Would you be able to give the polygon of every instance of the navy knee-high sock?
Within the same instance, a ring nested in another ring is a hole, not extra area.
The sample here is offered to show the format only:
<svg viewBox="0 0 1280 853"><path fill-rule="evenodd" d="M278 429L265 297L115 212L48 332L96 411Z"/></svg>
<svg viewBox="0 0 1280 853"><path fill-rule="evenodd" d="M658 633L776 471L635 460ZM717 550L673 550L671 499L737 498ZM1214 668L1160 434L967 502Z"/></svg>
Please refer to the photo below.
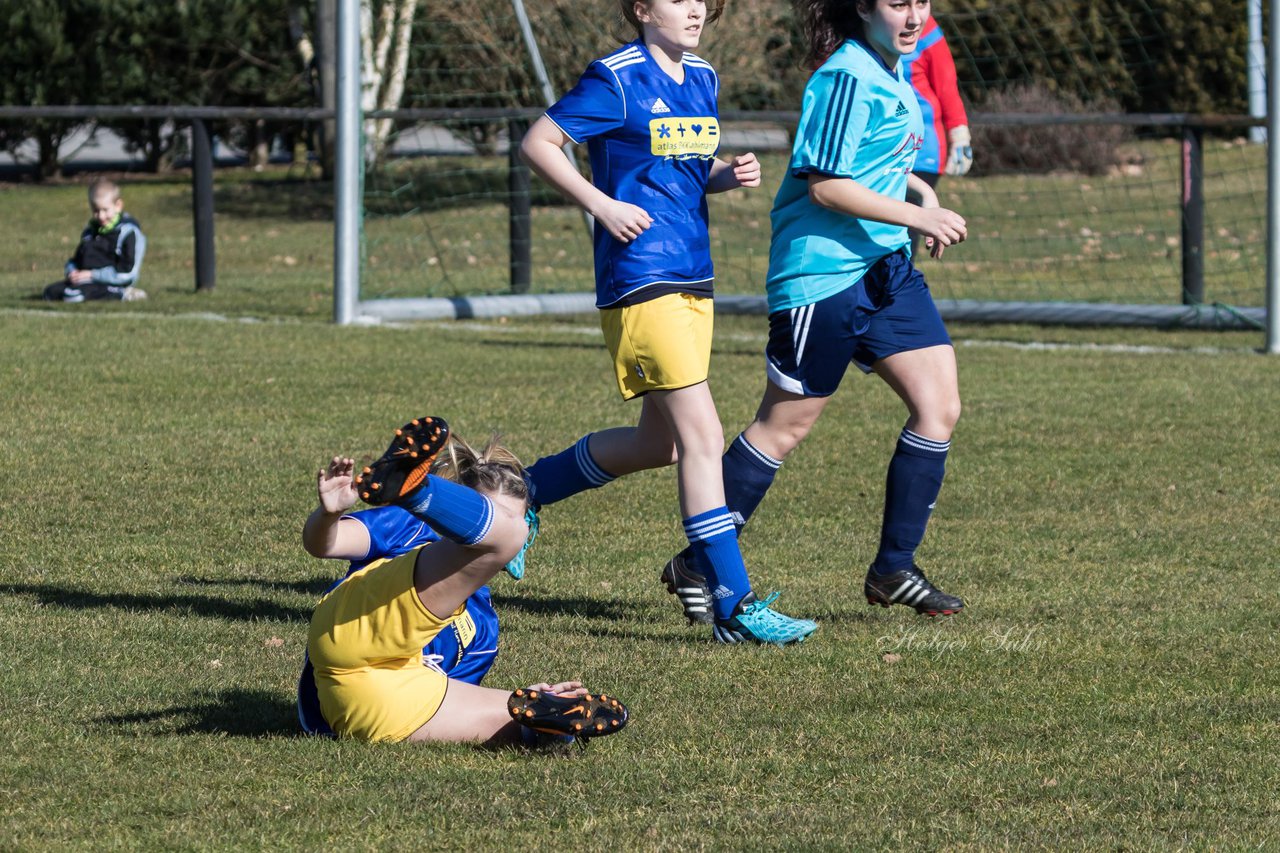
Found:
<svg viewBox="0 0 1280 853"><path fill-rule="evenodd" d="M950 441L935 441L916 434L904 427L888 469L880 545L872 568L879 574L888 574L912 566L916 549L923 539L929 518L941 488Z"/></svg>
<svg viewBox="0 0 1280 853"><path fill-rule="evenodd" d="M727 508L735 515L735 521L741 528L758 507L773 482L782 462L767 455L752 445L743 432L732 442L722 458L722 468Z"/></svg>
<svg viewBox="0 0 1280 853"><path fill-rule="evenodd" d="M585 490L602 487L617 478L597 465L588 448L590 433L570 447L559 453L539 459L526 469L526 477L530 486L531 500L535 506L544 506L564 499Z"/></svg>
<svg viewBox="0 0 1280 853"><path fill-rule="evenodd" d="M464 545L473 545L483 540L492 527L494 508L489 498L468 487L430 474L423 485L396 503L432 527L440 535Z"/></svg>

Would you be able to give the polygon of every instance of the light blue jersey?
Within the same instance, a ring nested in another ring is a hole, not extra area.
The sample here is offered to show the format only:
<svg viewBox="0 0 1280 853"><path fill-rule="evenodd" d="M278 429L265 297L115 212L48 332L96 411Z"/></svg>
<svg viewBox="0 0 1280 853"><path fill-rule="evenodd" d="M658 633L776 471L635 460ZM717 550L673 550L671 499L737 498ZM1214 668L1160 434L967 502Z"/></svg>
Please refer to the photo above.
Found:
<svg viewBox="0 0 1280 853"><path fill-rule="evenodd" d="M849 39L811 76L804 92L801 117L789 167L775 199L772 214L772 237L767 285L770 312L812 304L856 284L872 263L910 244L906 227L855 218L822 208L809 200L808 176L814 174L850 179L876 192L898 200L905 200L907 180L924 134L923 122L916 95L899 64L891 70L867 44Z"/></svg>

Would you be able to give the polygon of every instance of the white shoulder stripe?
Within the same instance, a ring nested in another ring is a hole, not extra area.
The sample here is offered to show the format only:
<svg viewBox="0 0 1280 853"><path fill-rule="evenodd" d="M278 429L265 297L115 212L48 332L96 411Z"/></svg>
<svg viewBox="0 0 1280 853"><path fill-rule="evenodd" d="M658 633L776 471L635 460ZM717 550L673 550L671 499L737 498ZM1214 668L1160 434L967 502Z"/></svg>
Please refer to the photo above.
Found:
<svg viewBox="0 0 1280 853"><path fill-rule="evenodd" d="M607 67L614 68L618 63L638 58L640 61L644 61L644 56L637 47L633 46L617 53L598 60Z"/></svg>
<svg viewBox="0 0 1280 853"><path fill-rule="evenodd" d="M646 62L646 60L643 56L606 66L610 71L617 72L623 68L638 64L642 64Z"/></svg>

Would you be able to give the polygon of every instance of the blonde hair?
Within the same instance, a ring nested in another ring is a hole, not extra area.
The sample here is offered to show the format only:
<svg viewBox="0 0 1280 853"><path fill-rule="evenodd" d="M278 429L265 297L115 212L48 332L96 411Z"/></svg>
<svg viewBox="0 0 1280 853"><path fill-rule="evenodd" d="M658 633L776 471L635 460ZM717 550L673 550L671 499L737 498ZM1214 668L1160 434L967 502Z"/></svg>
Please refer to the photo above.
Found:
<svg viewBox="0 0 1280 853"><path fill-rule="evenodd" d="M121 193L119 185L109 179L99 178L91 182L88 188L88 196L91 202L98 194L110 196L111 200L115 201L120 199Z"/></svg>
<svg viewBox="0 0 1280 853"><path fill-rule="evenodd" d="M648 0L619 0L621 14L626 24L633 28L639 38L644 38L643 25L636 16L635 9L636 2L641 2L649 6ZM705 23L710 24L719 19L723 13L727 0L706 0L707 13Z"/></svg>
<svg viewBox="0 0 1280 853"><path fill-rule="evenodd" d="M524 477L524 467L516 456L500 442L500 437L494 434L479 452L456 435L451 435L448 442L438 455L432 469L434 474L480 491L505 495L522 500L527 504L529 499L528 487Z"/></svg>

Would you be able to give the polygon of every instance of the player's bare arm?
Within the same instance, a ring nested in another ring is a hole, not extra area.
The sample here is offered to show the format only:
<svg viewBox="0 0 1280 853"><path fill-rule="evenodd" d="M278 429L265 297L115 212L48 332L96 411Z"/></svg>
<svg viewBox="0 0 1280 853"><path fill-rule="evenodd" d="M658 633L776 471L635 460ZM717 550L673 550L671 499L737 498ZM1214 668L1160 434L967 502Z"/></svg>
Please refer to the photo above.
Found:
<svg viewBox="0 0 1280 853"><path fill-rule="evenodd" d="M317 491L318 505L305 522L302 536L304 548L312 555L320 558L361 559L368 553L370 541L367 529L360 522L342 517L356 504L357 495L353 480L354 462L351 458L334 456L326 467L317 471Z"/></svg>
<svg viewBox="0 0 1280 853"><path fill-rule="evenodd" d="M652 225L652 220L647 211L637 206L611 198L586 179L563 153L563 146L573 141L553 122L544 115L530 129L522 141L520 151L522 159L542 178L593 216L615 239L625 243L635 239Z"/></svg>
<svg viewBox="0 0 1280 853"><path fill-rule="evenodd" d="M851 179L812 174L809 179L809 196L814 203L825 208L854 217L905 226L934 241L932 251L934 257L941 257L943 247L963 242L967 235L965 219L956 212L937 206L936 196L930 191L935 207L920 207L879 194Z"/></svg>
<svg viewBox="0 0 1280 853"><path fill-rule="evenodd" d="M713 162L708 181L707 193L717 193L739 188L753 188L761 185L762 171L760 162L754 153L749 152L736 156L728 161L717 159Z"/></svg>

